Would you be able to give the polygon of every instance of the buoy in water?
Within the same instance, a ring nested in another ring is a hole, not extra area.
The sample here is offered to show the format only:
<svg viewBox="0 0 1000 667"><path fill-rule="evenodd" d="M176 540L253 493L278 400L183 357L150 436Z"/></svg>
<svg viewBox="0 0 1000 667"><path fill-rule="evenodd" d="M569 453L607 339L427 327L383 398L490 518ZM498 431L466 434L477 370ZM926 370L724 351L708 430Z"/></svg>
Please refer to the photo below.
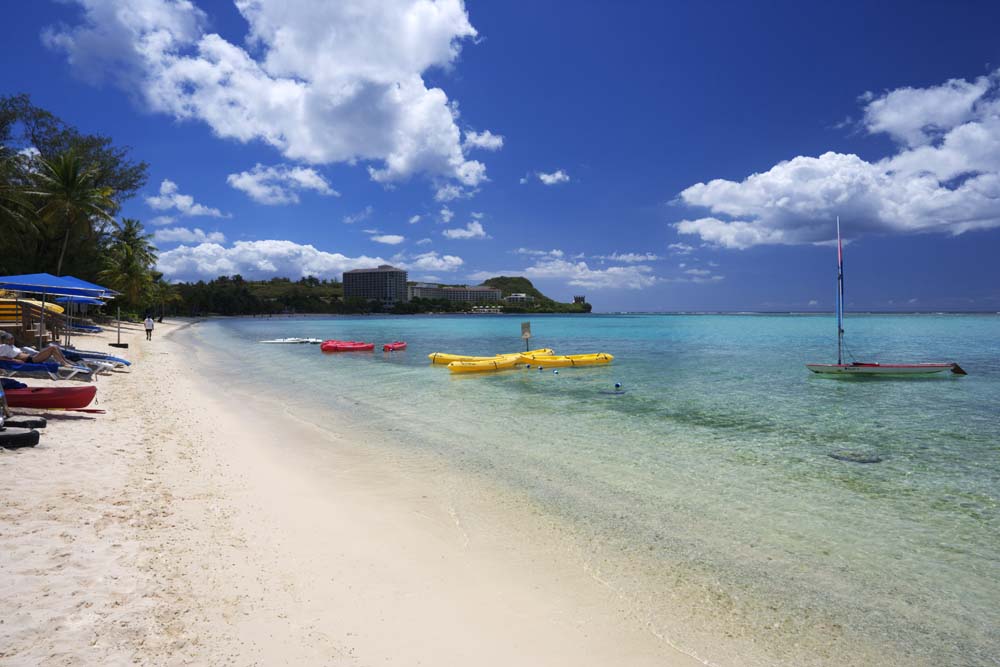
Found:
<svg viewBox="0 0 1000 667"><path fill-rule="evenodd" d="M557 370L553 370L554 375L555 374L557 374L560 372Z"/></svg>

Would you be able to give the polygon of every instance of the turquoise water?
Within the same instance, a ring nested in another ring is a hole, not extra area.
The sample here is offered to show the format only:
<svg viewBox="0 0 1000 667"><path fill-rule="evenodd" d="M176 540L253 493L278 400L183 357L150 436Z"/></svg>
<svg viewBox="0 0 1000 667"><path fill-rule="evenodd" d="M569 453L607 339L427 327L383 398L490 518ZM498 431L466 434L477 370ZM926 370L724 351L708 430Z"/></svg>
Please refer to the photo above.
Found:
<svg viewBox="0 0 1000 667"><path fill-rule="evenodd" d="M1000 665L1000 315L861 315L848 318L848 343L861 361L959 361L970 375L903 379L824 378L807 372L804 363L835 361L835 326L830 316L758 315L594 315L532 317L532 347L553 347L559 353L610 352L617 358L610 366L461 376L428 363L426 354L436 351L485 355L522 349L519 316L447 316L213 320L190 330L212 356L273 396L305 397L333 422L347 413L412 449L440 455L462 470L487 477L529 497L545 511L575 527L602 575L652 630L718 664L867 664L932 665ZM406 352L322 355L316 346L263 346L254 341L289 336L409 342ZM831 457L846 452L880 461L863 465Z"/></svg>

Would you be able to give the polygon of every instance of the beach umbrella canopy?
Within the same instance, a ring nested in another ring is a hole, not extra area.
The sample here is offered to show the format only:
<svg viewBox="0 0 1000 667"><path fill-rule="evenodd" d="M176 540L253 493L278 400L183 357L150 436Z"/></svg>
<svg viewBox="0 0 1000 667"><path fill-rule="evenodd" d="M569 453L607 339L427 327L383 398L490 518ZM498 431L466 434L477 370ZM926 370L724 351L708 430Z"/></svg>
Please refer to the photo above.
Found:
<svg viewBox="0 0 1000 667"><path fill-rule="evenodd" d="M46 295L61 296L89 297L94 298L114 295L113 291L78 279L66 277L58 277L45 273L0 277L0 289Z"/></svg>
<svg viewBox="0 0 1000 667"><path fill-rule="evenodd" d="M94 289L101 290L102 294L98 298L109 298L120 295L121 293L112 289L105 287L71 276L63 276L62 279L71 285L76 285L83 289Z"/></svg>
<svg viewBox="0 0 1000 667"><path fill-rule="evenodd" d="M63 304L65 303L93 305L105 305L105 302L95 298L89 297L82 297L69 296L65 297L60 297L53 300L57 303Z"/></svg>

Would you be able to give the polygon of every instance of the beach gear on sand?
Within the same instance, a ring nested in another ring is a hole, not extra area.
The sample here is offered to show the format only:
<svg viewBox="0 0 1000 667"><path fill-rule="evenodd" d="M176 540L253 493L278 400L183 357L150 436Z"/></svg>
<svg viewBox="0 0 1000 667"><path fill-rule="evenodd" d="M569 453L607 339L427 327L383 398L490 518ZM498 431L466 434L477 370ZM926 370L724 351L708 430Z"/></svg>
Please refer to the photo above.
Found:
<svg viewBox="0 0 1000 667"><path fill-rule="evenodd" d="M72 387L33 387L5 390L8 407L51 409L49 408L70 409L84 408L92 402L98 388L93 385Z"/></svg>
<svg viewBox="0 0 1000 667"><path fill-rule="evenodd" d="M374 343L369 343L357 341L350 341L328 340L321 343L320 348L323 352L367 351L374 351Z"/></svg>
<svg viewBox="0 0 1000 667"><path fill-rule="evenodd" d="M407 343L402 341L395 341L397 342L387 343L383 345L383 351L396 351L405 350L407 346Z"/></svg>
<svg viewBox="0 0 1000 667"><path fill-rule="evenodd" d="M43 417L29 416L16 416L4 420L4 427L31 429L38 429L45 428L47 424L47 420Z"/></svg>
<svg viewBox="0 0 1000 667"><path fill-rule="evenodd" d="M9 360L0 360L0 376L13 377L17 376L46 378L54 380L75 380L89 382L93 380L94 371L84 366L61 366L56 362L34 363L20 362Z"/></svg>
<svg viewBox="0 0 1000 667"><path fill-rule="evenodd" d="M30 429L20 428L8 428L4 427L0 429L0 447L11 449L26 447L33 447L38 444L39 438L38 432Z"/></svg>

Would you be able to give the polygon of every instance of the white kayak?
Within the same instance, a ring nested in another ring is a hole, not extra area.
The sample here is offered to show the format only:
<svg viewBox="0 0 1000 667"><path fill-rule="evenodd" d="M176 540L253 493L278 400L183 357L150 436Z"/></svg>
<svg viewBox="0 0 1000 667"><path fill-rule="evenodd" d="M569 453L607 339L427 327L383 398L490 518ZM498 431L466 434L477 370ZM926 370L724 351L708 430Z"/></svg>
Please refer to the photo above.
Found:
<svg viewBox="0 0 1000 667"><path fill-rule="evenodd" d="M888 364L870 363L853 363L849 364L807 364L807 368L815 373L841 375L894 376L926 375L949 371L958 375L966 375L965 371L956 363Z"/></svg>
<svg viewBox="0 0 1000 667"><path fill-rule="evenodd" d="M300 338L292 337L290 338L284 338L258 341L261 343L268 344L320 344L323 340L316 338Z"/></svg>

